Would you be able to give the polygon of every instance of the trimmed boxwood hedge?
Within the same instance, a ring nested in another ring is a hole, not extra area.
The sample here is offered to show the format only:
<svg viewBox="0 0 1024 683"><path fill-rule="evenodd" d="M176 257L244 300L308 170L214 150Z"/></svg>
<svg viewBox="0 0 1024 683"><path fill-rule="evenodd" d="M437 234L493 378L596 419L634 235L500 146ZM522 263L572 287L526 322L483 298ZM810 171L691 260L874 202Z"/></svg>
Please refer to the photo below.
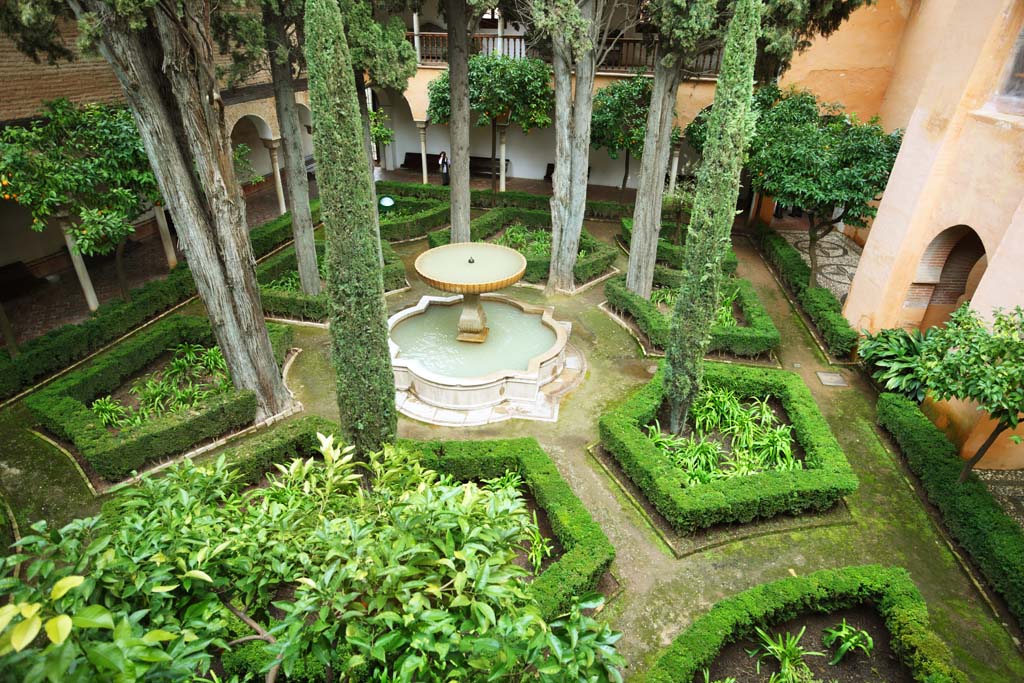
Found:
<svg viewBox="0 0 1024 683"><path fill-rule="evenodd" d="M508 207L495 209L472 221L470 225L470 237L472 241L483 241L494 235L507 226L516 223L521 223L530 228L551 230L551 220L549 211L535 211ZM579 256L573 271L576 284L583 284L601 275L610 269L616 258L615 248L599 240L584 228L580 238L580 249L584 254ZM550 269L550 256L546 257L527 256L527 265L523 278L526 282L537 283L546 280ZM430 248L450 244L450 232L446 230L438 230L428 234Z"/></svg>
<svg viewBox="0 0 1024 683"><path fill-rule="evenodd" d="M494 208L511 207L531 210L550 211L550 199L549 195L539 195L518 191L494 192L482 189L472 189L470 195L472 206L480 208ZM445 202L450 202L450 187L446 186L392 181L376 181L377 196L388 195L421 198ZM633 215L634 205L608 201L586 201L585 217L591 219L612 219Z"/></svg>
<svg viewBox="0 0 1024 683"><path fill-rule="evenodd" d="M294 247L289 247L268 259L257 267L257 280L260 285L262 307L265 315L300 320L325 321L329 312L329 301L325 292L315 296L308 296L300 291L292 292L266 287L269 283L282 276L297 269L297 262ZM405 267L401 259L390 244L382 241L381 246L384 260L383 275L385 291L396 290L407 286ZM317 240L316 245L318 261L324 259L324 242Z"/></svg>
<svg viewBox="0 0 1024 683"><path fill-rule="evenodd" d="M721 351L741 356L756 356L769 351L780 344L780 335L750 282L746 280L737 278L731 282L738 290L737 302L747 322L745 326L712 325L709 352ZM670 316L662 312L656 304L629 291L626 285L625 275L610 279L605 286L605 295L608 302L615 310L629 314L654 346L664 349L667 343L670 331ZM662 268L655 271L654 282L656 286L673 286L661 279L665 274L678 272Z"/></svg>
<svg viewBox="0 0 1024 683"><path fill-rule="evenodd" d="M690 683L701 670L711 664L726 645L753 635L755 626L764 628L812 613L828 613L869 602L877 609L891 635L891 646L900 661L909 668L915 681L922 683L967 683L967 677L952 665L952 654L948 646L930 627L927 604L906 570L898 567L886 568L876 564L818 571L802 577L790 577L757 586L719 602L674 640L642 677L644 683Z"/></svg>
<svg viewBox="0 0 1024 683"><path fill-rule="evenodd" d="M1002 595L1013 615L1024 627L1024 530L1007 515L982 481L973 475L961 485L959 478L963 463L955 447L937 427L922 413L917 404L898 394L882 393L877 404L877 423L891 434L903 453L910 468L920 480L930 501L938 508L949 532L972 557L989 583Z"/></svg>
<svg viewBox="0 0 1024 683"><path fill-rule="evenodd" d="M681 268L683 258L686 233L684 229L680 237L681 244L675 244L665 237L659 237L656 258L658 263L665 265L672 269L677 269ZM731 246L723 259L722 266L722 271L728 275L734 275L738 266L738 259ZM621 234L627 249L631 241L633 219L624 217L621 221ZM663 222L661 232L675 233L677 227Z"/></svg>
<svg viewBox="0 0 1024 683"><path fill-rule="evenodd" d="M185 451L200 442L253 422L257 408L256 395L250 391L230 391L211 400L198 411L178 412L154 419L127 433L116 436L103 426L88 406L96 397L113 392L132 376L179 343L188 342L210 345L215 343L210 324L204 319L188 316L173 316L159 322L116 347L99 358L26 399L26 404L39 424L59 438L71 443L103 478L112 481L122 479L151 460ZM279 365L291 344L292 332L287 326L267 326Z"/></svg>
<svg viewBox="0 0 1024 683"><path fill-rule="evenodd" d="M599 424L602 444L663 517L680 533L689 533L719 524L750 521L785 514L799 514L808 510L821 511L828 509L857 488L858 480L801 378L787 371L705 362L705 386L730 388L741 397L773 396L780 400L793 427L793 437L805 451L804 469L790 472L775 471L721 480L686 488L682 474L646 435L644 428L655 420L664 401L663 380L664 368L659 369L654 378L618 407L600 417Z"/></svg>
<svg viewBox="0 0 1024 683"><path fill-rule="evenodd" d="M509 470L518 471L537 504L547 514L553 532L565 552L529 585L546 619L556 617L579 595L595 588L614 559L614 548L601 528L569 487L548 455L533 438L481 441L423 441L401 440L399 445L419 454L425 466L460 480L478 480L500 476ZM317 453L316 431L327 434L337 433L338 426L326 419L310 416L275 425L245 444L225 452L224 457L240 473L242 486L255 483L277 463L284 463L296 457L307 458Z"/></svg>
<svg viewBox="0 0 1024 683"><path fill-rule="evenodd" d="M408 215L392 218L386 213L380 215L380 238L385 241L399 241L408 240L424 236L430 230L446 224L450 221L450 206L446 201L442 202L434 200L403 197L396 197L395 202L395 208L405 211Z"/></svg>
<svg viewBox="0 0 1024 683"><path fill-rule="evenodd" d="M165 278L154 280L132 291L131 302L115 301L102 305L88 319L80 323L64 325L19 346L19 354L15 360L0 352L0 400L13 395L24 388L86 356L195 294L196 288L187 264L181 263ZM250 237L255 257L262 257L292 237L291 214L285 214L251 230ZM310 202L315 223L319 218L319 199Z"/></svg>
<svg viewBox="0 0 1024 683"><path fill-rule="evenodd" d="M849 357L859 341L859 335L842 314L842 305L831 291L825 288L809 286L810 269L798 250L776 232L760 222L756 226L754 237L767 259L775 268L779 276L791 291L811 320L831 352L838 358Z"/></svg>

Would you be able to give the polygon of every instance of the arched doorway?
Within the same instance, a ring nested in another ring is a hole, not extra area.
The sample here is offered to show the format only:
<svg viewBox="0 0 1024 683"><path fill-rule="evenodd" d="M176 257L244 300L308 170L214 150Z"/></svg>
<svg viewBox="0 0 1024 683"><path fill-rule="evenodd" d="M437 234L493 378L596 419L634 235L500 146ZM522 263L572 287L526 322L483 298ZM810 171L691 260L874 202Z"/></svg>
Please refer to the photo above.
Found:
<svg viewBox="0 0 1024 683"><path fill-rule="evenodd" d="M245 145L245 153L238 156L241 163L236 162L236 172L239 176L238 180L244 188L254 182L258 182L272 173L271 154L263 142L275 139L269 124L259 116L252 114L247 114L239 119L232 128L230 137L233 150L238 150L241 145Z"/></svg>
<svg viewBox="0 0 1024 683"><path fill-rule="evenodd" d="M301 103L297 103L298 116L300 124L300 131L302 142L302 147L303 155L308 158L313 156L313 142L312 133L313 127L311 111L307 106Z"/></svg>
<svg viewBox="0 0 1024 683"><path fill-rule="evenodd" d="M943 230L929 244L922 256L904 304L906 326L924 329L945 323L953 311L965 301L970 301L987 265L986 252L982 240L974 229L966 225L958 225Z"/></svg>

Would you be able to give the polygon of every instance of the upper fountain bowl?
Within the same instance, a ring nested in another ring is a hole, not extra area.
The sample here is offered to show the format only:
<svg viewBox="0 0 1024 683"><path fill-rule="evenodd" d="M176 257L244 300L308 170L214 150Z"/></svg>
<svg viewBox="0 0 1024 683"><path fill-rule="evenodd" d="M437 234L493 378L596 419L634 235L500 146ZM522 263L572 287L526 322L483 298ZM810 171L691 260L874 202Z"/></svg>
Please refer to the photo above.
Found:
<svg viewBox="0 0 1024 683"><path fill-rule="evenodd" d="M416 271L426 283L442 291L466 294L476 294L494 291L510 286L522 278L527 265L525 257L516 250L500 245L484 242L468 242L445 245L428 250L417 258L414 265Z"/></svg>

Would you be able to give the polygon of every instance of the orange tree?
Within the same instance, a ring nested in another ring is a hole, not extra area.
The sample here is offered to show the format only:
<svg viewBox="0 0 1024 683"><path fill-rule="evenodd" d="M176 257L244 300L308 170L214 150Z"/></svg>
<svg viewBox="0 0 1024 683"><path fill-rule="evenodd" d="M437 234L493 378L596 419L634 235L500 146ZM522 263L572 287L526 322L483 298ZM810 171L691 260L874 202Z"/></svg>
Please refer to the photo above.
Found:
<svg viewBox="0 0 1024 683"><path fill-rule="evenodd" d="M31 229L41 232L51 224L67 232L69 247L87 256L115 253L118 279L123 298L129 296L122 260L125 239L135 230L132 221L148 204L159 200L159 191L133 117L127 109L98 104L79 107L64 99L46 103L40 117L25 127L10 126L0 131L0 198L20 204L31 213Z"/></svg>

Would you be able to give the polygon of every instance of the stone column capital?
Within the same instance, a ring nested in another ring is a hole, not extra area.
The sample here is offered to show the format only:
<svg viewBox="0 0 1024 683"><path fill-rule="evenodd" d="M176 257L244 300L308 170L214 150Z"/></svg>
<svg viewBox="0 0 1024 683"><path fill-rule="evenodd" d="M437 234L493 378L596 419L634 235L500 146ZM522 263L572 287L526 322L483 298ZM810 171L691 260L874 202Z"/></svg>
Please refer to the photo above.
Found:
<svg viewBox="0 0 1024 683"><path fill-rule="evenodd" d="M262 139L261 141L266 148L272 152L277 150L280 145L281 139Z"/></svg>

